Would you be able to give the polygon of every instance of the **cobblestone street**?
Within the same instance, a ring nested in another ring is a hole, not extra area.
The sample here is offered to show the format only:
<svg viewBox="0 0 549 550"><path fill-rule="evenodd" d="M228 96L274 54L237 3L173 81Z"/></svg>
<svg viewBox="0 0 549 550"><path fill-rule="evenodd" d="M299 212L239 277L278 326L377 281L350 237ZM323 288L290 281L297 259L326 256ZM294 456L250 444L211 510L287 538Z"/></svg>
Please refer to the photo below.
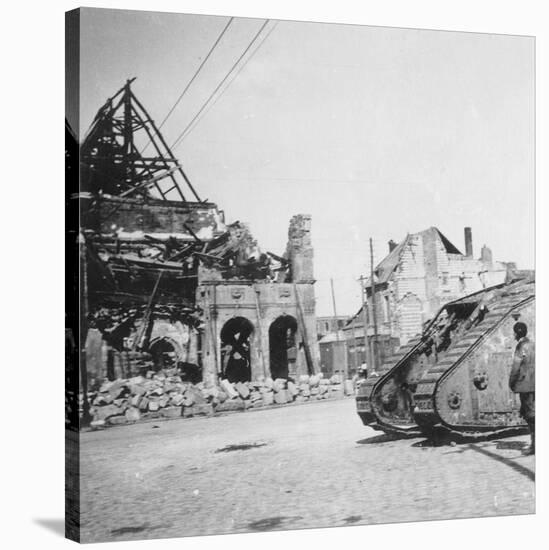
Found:
<svg viewBox="0 0 549 550"><path fill-rule="evenodd" d="M303 528L530 513L534 512L534 457L523 457L520 452L529 437L519 436L498 440L438 446L424 445L425 438L394 439L364 427L355 413L354 399L344 399L213 417L144 423L81 434L81 483L82 542L152 538Z"/></svg>

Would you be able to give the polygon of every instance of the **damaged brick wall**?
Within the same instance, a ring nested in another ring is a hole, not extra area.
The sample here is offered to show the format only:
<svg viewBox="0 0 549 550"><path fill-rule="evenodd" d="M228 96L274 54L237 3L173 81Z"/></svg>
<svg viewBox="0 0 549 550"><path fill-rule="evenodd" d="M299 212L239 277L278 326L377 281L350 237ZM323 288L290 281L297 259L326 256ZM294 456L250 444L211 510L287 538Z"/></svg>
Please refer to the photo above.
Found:
<svg viewBox="0 0 549 550"><path fill-rule="evenodd" d="M261 281L223 280L212 271L202 271L197 292L196 303L204 312L203 366L205 375L215 378L225 377L227 368L227 342L232 339L228 332L242 329L246 336L242 350L249 365L248 380L256 380L262 377L292 377L317 373L319 368L319 351L316 333L316 325L313 268L313 250L310 237L311 217L307 215L296 215L290 221L289 240L285 255L289 262L290 282L276 282L271 278ZM239 353L238 361L243 354Z"/></svg>
<svg viewBox="0 0 549 550"><path fill-rule="evenodd" d="M94 200L94 208L85 209L84 226L101 234L112 234L115 229L121 229L128 234L141 232L152 234L157 233L184 236L193 239L185 225L189 226L200 238L208 240L225 230L224 216L214 203L179 202L175 201L148 200L116 197L103 197Z"/></svg>

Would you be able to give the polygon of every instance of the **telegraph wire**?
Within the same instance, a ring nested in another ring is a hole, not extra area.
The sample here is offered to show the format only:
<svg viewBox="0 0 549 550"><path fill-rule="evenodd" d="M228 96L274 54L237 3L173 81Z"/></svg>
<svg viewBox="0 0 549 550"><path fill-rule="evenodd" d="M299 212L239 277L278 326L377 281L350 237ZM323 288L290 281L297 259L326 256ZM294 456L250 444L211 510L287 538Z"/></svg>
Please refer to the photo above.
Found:
<svg viewBox="0 0 549 550"><path fill-rule="evenodd" d="M167 114L159 125L157 130L160 130L171 115L186 93L204 66L214 51L226 32L233 21L235 17L231 17L219 35L207 54L194 74L183 90ZM145 147L142 149L141 153L142 155L151 143L151 139L150 138Z"/></svg>
<svg viewBox="0 0 549 550"><path fill-rule="evenodd" d="M244 57L250 49L270 20L266 19L254 37L237 60L222 80L217 86L197 113L176 139L171 146L172 151L176 147L185 136L185 135L188 130L204 110L208 104L226 81L239 63Z"/></svg>
<svg viewBox="0 0 549 550"><path fill-rule="evenodd" d="M255 55L265 42L278 24L280 22L276 21L275 23L261 41L257 47L244 62L234 76L227 85L196 121L195 126L190 127L186 134L182 138L182 140L186 138L194 129L202 119L215 105L218 101L225 93L247 64Z"/></svg>

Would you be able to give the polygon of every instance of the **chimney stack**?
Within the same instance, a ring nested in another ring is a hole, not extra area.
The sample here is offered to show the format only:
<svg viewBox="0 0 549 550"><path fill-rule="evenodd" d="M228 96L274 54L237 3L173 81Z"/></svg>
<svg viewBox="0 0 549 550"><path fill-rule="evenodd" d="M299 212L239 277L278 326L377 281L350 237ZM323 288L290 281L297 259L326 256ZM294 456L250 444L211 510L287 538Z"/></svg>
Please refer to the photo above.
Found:
<svg viewBox="0 0 549 550"><path fill-rule="evenodd" d="M470 227L465 227L464 229L465 245L465 253L467 257L473 257L472 231Z"/></svg>
<svg viewBox="0 0 549 550"><path fill-rule="evenodd" d="M389 253L393 251L397 246L397 242L396 244L392 239L388 242L389 249Z"/></svg>

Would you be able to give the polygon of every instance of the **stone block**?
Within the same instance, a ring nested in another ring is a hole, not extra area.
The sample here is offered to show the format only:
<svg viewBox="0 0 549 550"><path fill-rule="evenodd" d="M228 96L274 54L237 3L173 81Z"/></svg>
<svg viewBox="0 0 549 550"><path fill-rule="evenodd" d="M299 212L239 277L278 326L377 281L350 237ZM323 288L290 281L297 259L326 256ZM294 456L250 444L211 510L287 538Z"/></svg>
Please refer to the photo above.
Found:
<svg viewBox="0 0 549 550"><path fill-rule="evenodd" d="M274 402L277 404L284 404L288 402L288 398L287 391L282 389L279 391L274 393Z"/></svg>
<svg viewBox="0 0 549 550"><path fill-rule="evenodd" d="M310 386L307 384L300 384L299 389L301 395L309 397L311 393L310 390Z"/></svg>
<svg viewBox="0 0 549 550"><path fill-rule="evenodd" d="M152 412L158 411L160 408L159 403L156 401L149 401L148 406L148 410Z"/></svg>
<svg viewBox="0 0 549 550"><path fill-rule="evenodd" d="M163 395L158 401L158 404L160 408L166 407L170 399L167 395Z"/></svg>
<svg viewBox="0 0 549 550"><path fill-rule="evenodd" d="M164 390L162 387L158 387L149 392L149 395L154 396L159 396L164 394Z"/></svg>
<svg viewBox="0 0 549 550"><path fill-rule="evenodd" d="M148 398L143 396L140 401L139 405L139 409L142 411L144 411L148 410L149 400Z"/></svg>
<svg viewBox="0 0 549 550"><path fill-rule="evenodd" d="M129 407L125 412L125 416L127 421L130 422L135 422L140 420L141 416L141 415L138 408L133 407Z"/></svg>
<svg viewBox="0 0 549 550"><path fill-rule="evenodd" d="M265 379L264 384L265 387L271 389L273 389L273 385L274 383L272 379L272 378L269 377Z"/></svg>
<svg viewBox="0 0 549 550"><path fill-rule="evenodd" d="M318 395L320 392L320 387L318 386L314 386L316 387L311 387L310 391L310 395Z"/></svg>
<svg viewBox="0 0 549 550"><path fill-rule="evenodd" d="M200 388L196 386L190 388L185 392L187 393L191 391L194 397L194 404L203 404L207 402L207 397L205 397L203 392L208 391L207 389L203 388L204 387Z"/></svg>
<svg viewBox="0 0 549 550"><path fill-rule="evenodd" d="M213 386L208 389L209 397L209 398L213 399L217 399L220 393L220 391L218 387L217 386Z"/></svg>
<svg viewBox="0 0 549 550"><path fill-rule="evenodd" d="M298 380L300 384L308 384L310 379L310 376L308 375L300 375Z"/></svg>
<svg viewBox="0 0 549 550"><path fill-rule="evenodd" d="M291 382L293 381L288 381L287 386L288 393L289 393L291 397L295 397L296 396L299 394L299 390L295 383Z"/></svg>
<svg viewBox="0 0 549 550"><path fill-rule="evenodd" d="M101 393L105 393L109 391L110 389L115 383L114 381L105 381L100 387L99 392Z"/></svg>
<svg viewBox="0 0 549 550"><path fill-rule="evenodd" d="M234 399L234 398L238 397L238 393L233 386L228 380L224 379L220 382L221 387L230 399Z"/></svg>
<svg viewBox="0 0 549 550"><path fill-rule="evenodd" d="M140 403L142 399L142 395L134 395L130 400L130 405L133 407L139 407Z"/></svg>
<svg viewBox="0 0 549 550"><path fill-rule="evenodd" d="M223 391L220 390L217 395L216 398L216 400L220 403L221 403L225 402L228 398L227 394Z"/></svg>
<svg viewBox="0 0 549 550"><path fill-rule="evenodd" d="M319 385L321 378L319 375L311 375L309 381L309 385L311 388Z"/></svg>
<svg viewBox="0 0 549 550"><path fill-rule="evenodd" d="M278 392L286 389L287 383L286 379L280 378L278 378L274 380L273 385L273 391Z"/></svg>
<svg viewBox="0 0 549 550"><path fill-rule="evenodd" d="M262 393L262 401L264 406L272 405L274 402L274 393L272 392Z"/></svg>
<svg viewBox="0 0 549 550"><path fill-rule="evenodd" d="M250 396L250 391L246 384L245 384L241 382L237 382L234 387L242 399L246 399Z"/></svg>
<svg viewBox="0 0 549 550"><path fill-rule="evenodd" d="M120 408L114 405L105 405L107 406L98 407L95 415L93 420L106 420L112 416L119 415L123 413Z"/></svg>
<svg viewBox="0 0 549 550"><path fill-rule="evenodd" d="M113 400L112 396L108 393L104 394L100 394L94 399L93 404L95 406L102 406L107 405L113 403L114 399Z"/></svg>
<svg viewBox="0 0 549 550"><path fill-rule="evenodd" d="M90 423L90 427L96 429L102 427L106 425L106 421L104 420L94 420Z"/></svg>
<svg viewBox="0 0 549 550"><path fill-rule="evenodd" d="M172 395L171 398L171 404L175 406L181 406L184 400L184 396L182 394L178 393L179 394Z"/></svg>
<svg viewBox="0 0 549 550"><path fill-rule="evenodd" d="M168 393L175 391L178 389L176 385L168 382L168 383L165 384L163 388L163 391L165 394Z"/></svg>
<svg viewBox="0 0 549 550"><path fill-rule="evenodd" d="M330 383L333 384L341 384L341 379L340 375L336 374L334 374L330 379Z"/></svg>
<svg viewBox="0 0 549 550"><path fill-rule="evenodd" d="M182 414L182 407L172 406L168 407L166 407L162 409L161 414L163 417L172 418L180 417Z"/></svg>
<svg viewBox="0 0 549 550"><path fill-rule="evenodd" d="M193 392L189 392L188 389L183 396L182 406L186 407L190 407L194 404L195 400L195 396Z"/></svg>
<svg viewBox="0 0 549 550"><path fill-rule="evenodd" d="M343 387L342 384L331 384L330 389L331 392L338 391L343 391Z"/></svg>
<svg viewBox="0 0 549 550"><path fill-rule="evenodd" d="M259 391L255 390L250 393L250 399L252 402L261 401L262 399L262 395Z"/></svg>
<svg viewBox="0 0 549 550"><path fill-rule="evenodd" d="M329 386L325 385L321 385L318 387L319 393L320 394L324 394L328 393L329 389Z"/></svg>
<svg viewBox="0 0 549 550"><path fill-rule="evenodd" d="M122 381L116 381L112 387L110 388L108 393L112 396L114 400L115 400L122 397L128 393L129 393L129 389L126 386Z"/></svg>
<svg viewBox="0 0 549 550"><path fill-rule="evenodd" d="M221 403L217 406L216 411L222 412L237 411L245 409L245 405L243 400L239 398L227 400L225 402Z"/></svg>
<svg viewBox="0 0 549 550"><path fill-rule="evenodd" d="M107 419L107 423L110 425L119 425L126 424L127 422L125 415L118 415L116 416L112 416Z"/></svg>
<svg viewBox="0 0 549 550"><path fill-rule="evenodd" d="M330 380L325 378L321 378L319 382L319 385L322 386L329 386L330 384Z"/></svg>
<svg viewBox="0 0 549 550"><path fill-rule="evenodd" d="M194 416L193 415L193 408L191 407L182 407L182 416L186 418Z"/></svg>

